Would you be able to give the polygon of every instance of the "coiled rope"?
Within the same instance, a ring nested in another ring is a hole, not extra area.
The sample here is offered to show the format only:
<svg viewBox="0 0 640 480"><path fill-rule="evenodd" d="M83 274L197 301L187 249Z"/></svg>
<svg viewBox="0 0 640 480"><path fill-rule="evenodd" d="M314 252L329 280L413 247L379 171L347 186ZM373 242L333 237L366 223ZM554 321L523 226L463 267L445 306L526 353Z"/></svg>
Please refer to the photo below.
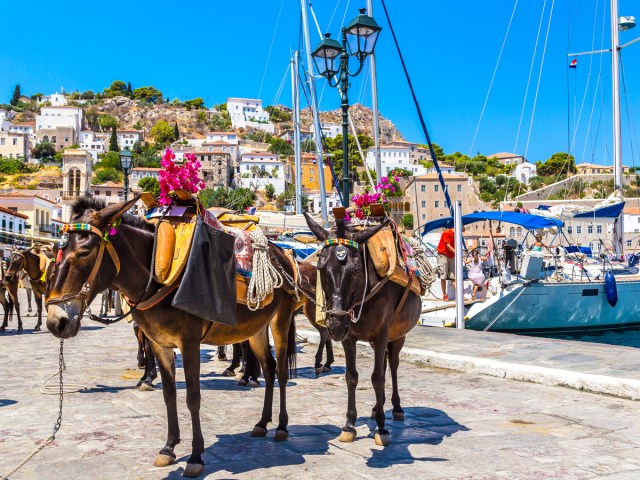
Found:
<svg viewBox="0 0 640 480"><path fill-rule="evenodd" d="M268 253L268 240L260 228L256 228L254 231L250 232L250 237L254 251L253 262L253 268L247 291L247 306L251 311L255 311L259 309L260 305L265 299L274 289L282 287L283 283L283 278L271 262Z"/></svg>
<svg viewBox="0 0 640 480"><path fill-rule="evenodd" d="M429 290L431 285L436 279L436 275L427 258L423 244L415 237L406 237L405 239L412 247L415 253L414 259L418 267L419 272L418 279L421 286L424 291Z"/></svg>

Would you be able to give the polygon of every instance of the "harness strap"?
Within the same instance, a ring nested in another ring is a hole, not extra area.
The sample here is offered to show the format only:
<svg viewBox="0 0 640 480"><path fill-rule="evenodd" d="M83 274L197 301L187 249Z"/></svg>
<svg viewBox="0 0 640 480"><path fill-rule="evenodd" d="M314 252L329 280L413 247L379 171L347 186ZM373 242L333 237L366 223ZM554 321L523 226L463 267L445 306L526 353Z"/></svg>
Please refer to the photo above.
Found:
<svg viewBox="0 0 640 480"><path fill-rule="evenodd" d="M394 312L391 322L392 323L396 320L401 310L405 303L407 298L410 291L411 284L411 280L407 285L399 302Z"/></svg>
<svg viewBox="0 0 640 480"><path fill-rule="evenodd" d="M385 284L389 281L389 277L385 277L378 282L364 299L360 301L360 300L353 304L353 307L360 305L361 303L365 303L368 301L380 291Z"/></svg>
<svg viewBox="0 0 640 480"><path fill-rule="evenodd" d="M179 287L179 283L177 280L173 284L166 286L161 287L157 292L148 299L140 302L137 306L137 310L145 311L154 307L167 297L171 293ZM127 303L130 307L134 307L136 305L136 301L131 301L128 297L123 294L123 296Z"/></svg>

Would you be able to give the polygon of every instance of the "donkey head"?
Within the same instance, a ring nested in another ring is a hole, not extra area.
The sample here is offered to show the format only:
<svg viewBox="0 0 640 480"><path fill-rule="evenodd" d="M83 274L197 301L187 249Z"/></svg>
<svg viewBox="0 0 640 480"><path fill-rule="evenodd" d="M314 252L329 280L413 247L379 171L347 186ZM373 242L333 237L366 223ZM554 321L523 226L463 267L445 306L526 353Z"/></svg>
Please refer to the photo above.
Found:
<svg viewBox="0 0 640 480"><path fill-rule="evenodd" d="M89 231L72 231L64 234L57 250L54 271L50 275L47 299L47 328L58 338L68 338L76 335L80 327L80 321L85 309L99 292L111 285L116 275L116 269L108 254L104 253L92 285L87 284L98 258L103 237ZM137 202L137 197L129 201L105 207L104 203L97 200L81 197L73 206L71 223L86 224L104 233L110 225L119 218Z"/></svg>
<svg viewBox="0 0 640 480"><path fill-rule="evenodd" d="M347 336L353 315L354 305L361 299L355 294L365 288L365 277L364 272L367 267L364 263L361 251L365 242L382 228L386 223L358 232L351 232L347 230L343 219L336 219L336 232L327 231L305 213L305 218L310 229L320 241L324 242L317 264L325 300L326 316L326 325L332 340L343 341Z"/></svg>

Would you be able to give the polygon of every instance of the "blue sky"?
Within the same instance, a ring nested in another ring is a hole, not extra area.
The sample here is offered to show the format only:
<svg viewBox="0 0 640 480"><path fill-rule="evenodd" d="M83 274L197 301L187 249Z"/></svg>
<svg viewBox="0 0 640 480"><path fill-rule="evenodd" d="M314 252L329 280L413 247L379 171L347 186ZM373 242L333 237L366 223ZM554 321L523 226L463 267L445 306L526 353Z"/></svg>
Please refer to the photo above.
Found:
<svg viewBox="0 0 640 480"><path fill-rule="evenodd" d="M529 124L552 0L547 0L520 136L516 147L517 132L544 0L519 0L488 102L474 142L474 136L515 0L472 1L386 0L433 141L443 146L446 152L481 153L486 154L515 150L533 161L545 159L557 151L566 151L570 142L578 161L611 164L610 60L599 56L578 58L578 69L569 71L567 53L609 46L609 6L602 0L555 0L534 120L529 138ZM147 3L137 0L106 7L99 3L66 1L63 8L52 9L42 0L31 1L29 11L47 13L30 16L19 1L5 5L6 18L28 18L28 28L7 42L0 58L0 97L7 102L17 82L25 93L51 93L63 87L68 91L103 90L114 78L132 82L133 86L153 85L170 97L185 99L201 96L211 105L232 96L261 97L266 105L275 102L291 105L291 88L287 69L291 51L298 47L300 9L298 0L192 1ZM374 16L383 28L377 48L380 112L393 121L410 141L424 140L380 1L374 0ZM626 103L630 104L634 126L640 127L640 42L622 51L629 98L623 102L624 163L640 165L629 145L631 136L636 157L640 136L634 128L629 134ZM314 0L314 7L321 29L337 36L344 17L346 24L366 2L347 0ZM371 104L369 80L363 75L352 80L350 101ZM338 91L323 86L324 80L317 81L324 109L339 108ZM620 14L640 16L640 10L632 0L620 0ZM640 35L639 28L621 34L622 44ZM319 41L318 31L311 22L312 43ZM279 96L279 88L285 74L286 80Z"/></svg>

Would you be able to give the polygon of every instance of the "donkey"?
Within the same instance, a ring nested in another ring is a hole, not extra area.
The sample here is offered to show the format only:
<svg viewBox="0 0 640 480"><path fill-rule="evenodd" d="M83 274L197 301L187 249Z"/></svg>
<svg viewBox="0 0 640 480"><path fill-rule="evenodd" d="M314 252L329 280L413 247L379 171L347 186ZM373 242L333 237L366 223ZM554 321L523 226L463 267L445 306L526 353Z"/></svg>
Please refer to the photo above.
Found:
<svg viewBox="0 0 640 480"><path fill-rule="evenodd" d="M20 304L18 298L18 283L20 270L24 269L29 277L32 288L37 309L37 323L34 329L34 332L40 331L42 323L42 314L43 298L47 290L46 273L47 265L42 270L41 263L41 254L35 252L33 247L25 250L16 250L12 252L4 279L9 294L13 302L18 319L20 331L22 328L22 323L20 311Z"/></svg>
<svg viewBox="0 0 640 480"><path fill-rule="evenodd" d="M199 476L204 468L202 457L204 442L200 422L200 344L225 345L248 340L264 371L266 388L261 418L252 431L252 436L267 436L267 424L271 421L274 385L276 372L280 390L280 414L275 436L276 441L286 440L288 420L286 405L286 386L289 372L295 370L295 323L293 319L294 297L283 288L275 289L272 303L255 312L237 303L237 327L207 321L171 306L175 291L167 294L160 284L153 282L151 292L131 314L138 326L151 342L161 375L168 420L167 442L155 459L154 466L164 467L174 463L176 456L174 449L180 441L176 393L174 347L181 350L187 389L186 403L191 414L193 439L191 452L183 475L189 477ZM150 277L154 237L154 224L125 213L138 201L137 196L129 201L105 207L104 202L81 196L72 206L72 223L67 239L68 243L58 252L47 303L48 309L47 328L58 338L70 338L78 333L86 306L105 288L116 288L131 300L140 298ZM278 247L269 245L269 254L290 276L294 270ZM271 325L277 356L277 365L270 352L266 328ZM114 228L119 218L117 233L108 242L103 238L107 230Z"/></svg>
<svg viewBox="0 0 640 480"><path fill-rule="evenodd" d="M385 373L388 360L391 372L393 416L394 420L404 420L404 412L401 407L397 381L400 352L405 342L405 336L417 323L421 308L421 298L409 290L378 276L370 257L367 253L365 242L382 228L386 223L357 232L348 231L344 219L336 219L336 232L331 232L324 229L305 213L306 223L319 240L325 242L317 264L325 300L326 323L331 339L342 342L346 359L346 378L348 394L347 420L338 440L351 443L356 437L355 423L357 416L355 394L358 381L358 373L356 367L356 344L358 340L367 342L374 348L374 368L371 379L376 395L376 403L372 412L377 424L377 430L374 437L376 445L387 446L390 442L390 434L385 428L384 404L385 400Z"/></svg>

